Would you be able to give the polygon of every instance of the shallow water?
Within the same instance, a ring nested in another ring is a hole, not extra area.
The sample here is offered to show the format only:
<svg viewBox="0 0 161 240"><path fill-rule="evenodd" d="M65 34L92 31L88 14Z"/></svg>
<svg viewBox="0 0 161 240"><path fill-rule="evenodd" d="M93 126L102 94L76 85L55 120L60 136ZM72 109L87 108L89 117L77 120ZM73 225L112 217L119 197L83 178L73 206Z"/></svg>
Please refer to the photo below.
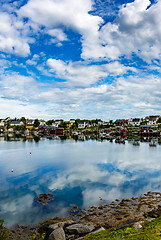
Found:
<svg viewBox="0 0 161 240"><path fill-rule="evenodd" d="M0 218L5 219L5 226L11 226L17 223L22 224L27 224L36 223L47 217L60 216L64 216L70 208L71 203L82 208L86 208L92 205L97 205L100 197L109 202L115 199L125 198L139 195L151 191L161 191L161 144L154 147L149 147L149 143L141 143L140 146L135 146L131 143L119 144L108 142L101 142L93 140L85 141L80 141L68 140L64 141L58 140L50 140L46 139L38 142L20 141L14 141L8 142L4 141L0 141ZM54 200L47 205L42 205L36 202L36 197L42 193L51 193L55 195Z"/></svg>

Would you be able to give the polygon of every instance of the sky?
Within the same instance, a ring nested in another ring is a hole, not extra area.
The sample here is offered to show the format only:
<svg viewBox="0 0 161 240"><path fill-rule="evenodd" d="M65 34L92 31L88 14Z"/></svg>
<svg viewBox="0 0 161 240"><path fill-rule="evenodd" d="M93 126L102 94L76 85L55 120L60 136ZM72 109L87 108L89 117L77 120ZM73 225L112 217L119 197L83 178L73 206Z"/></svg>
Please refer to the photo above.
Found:
<svg viewBox="0 0 161 240"><path fill-rule="evenodd" d="M135 117L141 117L160 114L161 96L161 0L55 0L0 0L0 118L13 117L42 118L46 120L62 118L68 120L72 118L89 119L100 118L104 120Z"/></svg>

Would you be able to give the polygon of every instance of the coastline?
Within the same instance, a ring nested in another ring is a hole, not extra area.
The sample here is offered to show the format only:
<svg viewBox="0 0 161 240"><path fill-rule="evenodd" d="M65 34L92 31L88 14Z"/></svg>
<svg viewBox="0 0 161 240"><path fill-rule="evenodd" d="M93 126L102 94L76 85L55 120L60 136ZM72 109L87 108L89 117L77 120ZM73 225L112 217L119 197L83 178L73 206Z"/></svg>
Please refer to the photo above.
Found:
<svg viewBox="0 0 161 240"><path fill-rule="evenodd" d="M161 192L148 192L148 193L141 195L138 197L134 197L127 199L120 199L122 200L117 199L109 204L107 204L101 199L102 203L98 206L92 206L88 209L86 209L79 211L77 207L73 206L68 217L62 218L56 217L49 219L44 220L35 226L20 226L18 225L10 229L6 229L9 235L9 239L36 239L34 240L41 239L49 239L49 235L51 234L51 225L62 226L62 222L64 223L64 227L75 224L79 224L93 226L92 231L100 226L106 229L111 229L115 227L118 227L132 223L137 223L146 221L160 216L161 214ZM76 239L81 236L71 234L72 236L71 238L67 235L65 239Z"/></svg>

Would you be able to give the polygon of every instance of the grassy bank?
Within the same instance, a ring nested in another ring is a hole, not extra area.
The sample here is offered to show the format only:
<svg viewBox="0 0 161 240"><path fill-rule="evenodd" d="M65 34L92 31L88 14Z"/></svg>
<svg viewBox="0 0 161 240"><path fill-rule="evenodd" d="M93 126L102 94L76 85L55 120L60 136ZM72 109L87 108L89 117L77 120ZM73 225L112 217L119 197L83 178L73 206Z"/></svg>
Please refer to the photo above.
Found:
<svg viewBox="0 0 161 240"><path fill-rule="evenodd" d="M100 232L95 234L91 234L83 239L86 240L96 240L100 239L107 240L157 240L161 239L161 217L159 217L154 220L150 222L146 222L142 230L136 230L133 225L128 225L121 228L114 228L103 231Z"/></svg>

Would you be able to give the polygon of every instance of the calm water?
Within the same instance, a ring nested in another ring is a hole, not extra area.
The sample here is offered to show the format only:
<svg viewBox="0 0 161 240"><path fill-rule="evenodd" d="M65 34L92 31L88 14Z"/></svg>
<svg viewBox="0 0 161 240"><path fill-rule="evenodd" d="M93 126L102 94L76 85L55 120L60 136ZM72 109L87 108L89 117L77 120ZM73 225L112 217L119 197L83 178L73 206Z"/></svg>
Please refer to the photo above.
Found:
<svg viewBox="0 0 161 240"><path fill-rule="evenodd" d="M30 142L14 141L12 142L0 141L0 218L5 219L7 227L17 223L24 224L36 223L41 220L47 217L52 217L58 215L63 217L69 209L71 204L75 204L82 208L86 208L91 205L95 205L99 203L99 196L105 200L111 201L117 198L136 196L149 191L161 191L161 144L156 147L149 147L149 143L141 143L140 146L135 146L127 142L123 145L109 142L87 141L80 141L68 140L64 141L56 140L46 140L48 139L37 142ZM51 192L55 195L55 199L49 205L45 206L38 204L35 199L41 193L48 193ZM10 170L13 169L13 174Z"/></svg>

